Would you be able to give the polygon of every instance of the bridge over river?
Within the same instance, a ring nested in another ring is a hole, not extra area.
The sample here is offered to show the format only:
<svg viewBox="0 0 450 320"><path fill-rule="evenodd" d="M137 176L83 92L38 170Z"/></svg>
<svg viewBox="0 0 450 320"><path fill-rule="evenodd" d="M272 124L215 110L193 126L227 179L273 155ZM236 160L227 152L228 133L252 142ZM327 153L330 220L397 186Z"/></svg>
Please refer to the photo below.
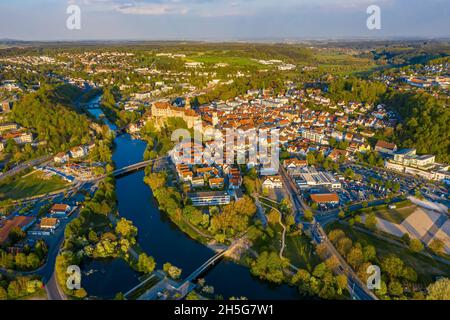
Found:
<svg viewBox="0 0 450 320"><path fill-rule="evenodd" d="M163 271L155 271L152 276L141 283L126 293L124 297L132 297L137 292L142 291L142 287L146 285L147 281L155 276L159 278L159 282L154 285L138 296L137 300L173 299L182 299L197 286L193 283L197 279L209 269L222 259L225 255L232 252L237 246L243 238L240 238L232 243L228 248L219 250L215 255L210 258L196 269L182 281L177 281L170 279L169 280Z"/></svg>
<svg viewBox="0 0 450 320"><path fill-rule="evenodd" d="M117 169L111 173L116 178L130 173L144 169L149 165L150 165L154 162L169 159L169 156L164 156L158 158L140 162L136 163ZM102 176L91 181L99 181L104 179L108 176L107 175Z"/></svg>

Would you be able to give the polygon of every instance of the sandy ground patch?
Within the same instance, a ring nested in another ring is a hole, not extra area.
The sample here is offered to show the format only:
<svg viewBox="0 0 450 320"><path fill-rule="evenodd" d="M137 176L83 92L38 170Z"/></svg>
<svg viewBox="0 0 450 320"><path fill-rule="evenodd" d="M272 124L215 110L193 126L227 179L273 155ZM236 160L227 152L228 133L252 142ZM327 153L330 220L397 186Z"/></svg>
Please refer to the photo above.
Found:
<svg viewBox="0 0 450 320"><path fill-rule="evenodd" d="M421 238L426 235L426 234L438 219L442 215L437 212L418 207L408 218L404 220L401 224L411 237L412 238Z"/></svg>
<svg viewBox="0 0 450 320"><path fill-rule="evenodd" d="M448 208L443 204L429 201L425 200L421 200L417 198L410 196L407 198L413 203L424 208L441 212L441 213L445 214L448 212Z"/></svg>
<svg viewBox="0 0 450 320"><path fill-rule="evenodd" d="M450 220L447 220L441 228L436 232L434 236L428 243L428 244L434 239L439 239L443 241L445 245L445 252L450 255Z"/></svg>
<svg viewBox="0 0 450 320"><path fill-rule="evenodd" d="M399 225L377 217L377 226L380 230L395 236L401 237L407 232L411 238L421 239L428 244L435 238L441 239L446 245L445 251L450 254L450 221L445 216L435 211L419 207ZM365 216L363 216L361 221L365 222Z"/></svg>

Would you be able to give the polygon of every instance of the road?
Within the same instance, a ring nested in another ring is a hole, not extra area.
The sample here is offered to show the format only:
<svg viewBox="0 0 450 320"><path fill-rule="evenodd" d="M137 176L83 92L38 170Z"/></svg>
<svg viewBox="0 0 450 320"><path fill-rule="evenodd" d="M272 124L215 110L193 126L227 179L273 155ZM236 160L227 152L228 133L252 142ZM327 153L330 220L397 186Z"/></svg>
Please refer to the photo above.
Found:
<svg viewBox="0 0 450 320"><path fill-rule="evenodd" d="M359 280L356 274L335 248L328 238L320 223L321 222L313 222L311 229L313 239L316 244L324 243L329 254L335 256L338 260L340 265L338 268L337 273L341 273L346 275L348 280L348 287L353 299L362 300L377 300L378 298L368 289L366 285ZM310 210L310 209L300 196L297 187L289 176L284 168L280 167L280 174L283 180L284 185L290 196L292 202L296 208L296 210ZM338 209L337 212L329 216L336 220L339 209ZM335 214L336 218L333 218Z"/></svg>
<svg viewBox="0 0 450 320"><path fill-rule="evenodd" d="M23 272L0 269L0 273L16 276L20 276L35 275L39 276L44 284L49 300L65 300L66 298L64 294L59 287L55 278L55 267L56 257L58 256L62 243L63 245L65 228L68 223L78 216L79 208L75 208L66 220L62 220L60 225L57 229L54 234L45 239L49 249L45 263L38 269L31 271L25 271ZM42 236L35 236L39 239L42 239Z"/></svg>
<svg viewBox="0 0 450 320"><path fill-rule="evenodd" d="M42 164L51 160L53 156L45 156L40 158L28 161L19 165L14 167L5 173L3 173L0 177L0 181L8 177L10 177L18 173L19 172L32 167Z"/></svg>
<svg viewBox="0 0 450 320"><path fill-rule="evenodd" d="M326 225L335 221L339 219L339 213L343 208L337 208L335 209L324 212L319 213L315 215L316 221L320 222L322 226L326 226ZM349 206L343 211L350 212L359 210L364 208L363 203L358 203ZM368 207L376 206L386 204L385 199L379 199L368 202ZM401 197L394 197L391 203L395 203L405 200Z"/></svg>
<svg viewBox="0 0 450 320"><path fill-rule="evenodd" d="M299 223L304 212L304 210L309 210L309 208L299 196L297 189L297 187L288 174L284 168L280 165L279 173L283 181L283 185L288 193L291 202L295 213L295 219L297 223Z"/></svg>
<svg viewBox="0 0 450 320"><path fill-rule="evenodd" d="M48 300L66 300L67 298L65 294L60 289L56 279L56 275L57 274L53 273L51 279L46 283L45 287L47 294Z"/></svg>
<svg viewBox="0 0 450 320"><path fill-rule="evenodd" d="M329 240L325 232L319 223L315 223L311 228L313 239L316 244L324 244L326 247L328 252L331 256L335 256L339 262L337 273L344 274L347 276L348 282L348 289L351 294L353 299L358 300L378 300L378 299L357 276L353 269L349 266L345 260L339 253L334 246Z"/></svg>

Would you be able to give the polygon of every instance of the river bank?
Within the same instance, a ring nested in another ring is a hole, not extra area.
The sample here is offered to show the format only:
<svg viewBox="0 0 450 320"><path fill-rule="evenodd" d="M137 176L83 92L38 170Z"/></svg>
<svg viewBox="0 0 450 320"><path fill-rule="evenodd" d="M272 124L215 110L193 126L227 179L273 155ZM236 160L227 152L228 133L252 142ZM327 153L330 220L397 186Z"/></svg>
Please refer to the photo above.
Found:
<svg viewBox="0 0 450 320"><path fill-rule="evenodd" d="M193 239L185 233L164 213L159 210L150 187L144 183L144 171L139 171L120 178L116 180L117 207L120 216L132 221L138 229L137 237L140 248L155 259L159 270L165 262L169 262L183 270L182 277L187 276L204 262L214 255L214 251ZM214 287L215 293L227 298L244 296L250 299L301 299L297 288L286 285L273 285L259 280L251 275L248 268L229 260L223 260L203 276L207 285ZM130 268L125 261L116 260L108 261L95 260L83 270L91 273L84 276L83 285L90 295L100 298L112 299L117 292L126 292L138 283L139 274ZM128 134L116 136L113 157L113 161L118 168L142 161L147 143L141 140L135 140ZM95 113L99 118L102 113ZM115 127L109 123L111 129Z"/></svg>

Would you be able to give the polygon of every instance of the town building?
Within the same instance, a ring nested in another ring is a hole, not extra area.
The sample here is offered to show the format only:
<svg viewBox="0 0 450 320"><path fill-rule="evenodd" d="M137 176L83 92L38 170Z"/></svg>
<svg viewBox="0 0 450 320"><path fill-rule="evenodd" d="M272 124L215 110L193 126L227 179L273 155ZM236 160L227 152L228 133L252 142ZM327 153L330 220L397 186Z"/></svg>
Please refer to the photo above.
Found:
<svg viewBox="0 0 450 320"><path fill-rule="evenodd" d="M292 174L297 184L301 188L310 188L319 186L334 189L338 189L343 188L341 184L330 172L324 171L319 171L312 167L305 167L302 171L294 174Z"/></svg>
<svg viewBox="0 0 450 320"><path fill-rule="evenodd" d="M339 202L339 196L335 193L324 193L322 194L311 194L310 197L313 202L319 204L338 204Z"/></svg>
<svg viewBox="0 0 450 320"><path fill-rule="evenodd" d="M189 128L193 128L196 121L200 121L201 117L193 110L189 108L189 104L187 103L185 108L174 107L170 103L166 102L155 102L152 106L151 111L153 117L160 118L164 119L173 117L182 118L186 123Z"/></svg>
<svg viewBox="0 0 450 320"><path fill-rule="evenodd" d="M205 186L205 181L203 177L195 177L193 178L192 178L191 182L191 186L194 188L201 187Z"/></svg>
<svg viewBox="0 0 450 320"><path fill-rule="evenodd" d="M202 192L188 193L189 200L190 198L193 206L208 206L221 205L225 205L230 203L231 198L228 192L224 191L211 191L207 192Z"/></svg>
<svg viewBox="0 0 450 320"><path fill-rule="evenodd" d="M69 155L67 153L63 152L62 153L58 153L54 158L54 162L58 164L63 164L69 161Z"/></svg>
<svg viewBox="0 0 450 320"><path fill-rule="evenodd" d="M382 140L378 140L375 147L375 151L386 154L390 154L390 155L394 154L397 150L397 146L396 144L387 142Z"/></svg>
<svg viewBox="0 0 450 320"><path fill-rule="evenodd" d="M0 133L3 132L8 131L15 130L19 129L19 125L15 123L3 123L1 124L0 125Z"/></svg>
<svg viewBox="0 0 450 320"><path fill-rule="evenodd" d="M66 217L70 211L71 209L71 207L69 205L65 204L54 204L50 209L50 211L49 212L52 217Z"/></svg>
<svg viewBox="0 0 450 320"><path fill-rule="evenodd" d="M0 245L2 245L8 238L10 231L16 227L18 227L24 231L26 231L35 221L35 217L25 216L15 216L11 219L7 219L0 221Z"/></svg>
<svg viewBox="0 0 450 320"><path fill-rule="evenodd" d="M283 186L283 184L280 176L268 176L264 181L262 185L264 188L273 189L278 188L282 188Z"/></svg>
<svg viewBox="0 0 450 320"><path fill-rule="evenodd" d="M70 150L70 156L75 159L77 159L85 157L87 154L87 153L84 147L80 146L76 147L75 147Z"/></svg>
<svg viewBox="0 0 450 320"><path fill-rule="evenodd" d="M449 167L448 165L440 164L435 162L435 156L431 155L416 155L416 149L403 149L394 153L393 159L385 160L385 168L393 170L422 177L429 180L444 180L450 178Z"/></svg>
<svg viewBox="0 0 450 320"><path fill-rule="evenodd" d="M222 189L224 186L224 179L222 178L210 178L208 182L211 189Z"/></svg>
<svg viewBox="0 0 450 320"><path fill-rule="evenodd" d="M40 224L40 229L44 230L48 230L53 231L57 228L59 224L59 220L55 218L42 218Z"/></svg>

